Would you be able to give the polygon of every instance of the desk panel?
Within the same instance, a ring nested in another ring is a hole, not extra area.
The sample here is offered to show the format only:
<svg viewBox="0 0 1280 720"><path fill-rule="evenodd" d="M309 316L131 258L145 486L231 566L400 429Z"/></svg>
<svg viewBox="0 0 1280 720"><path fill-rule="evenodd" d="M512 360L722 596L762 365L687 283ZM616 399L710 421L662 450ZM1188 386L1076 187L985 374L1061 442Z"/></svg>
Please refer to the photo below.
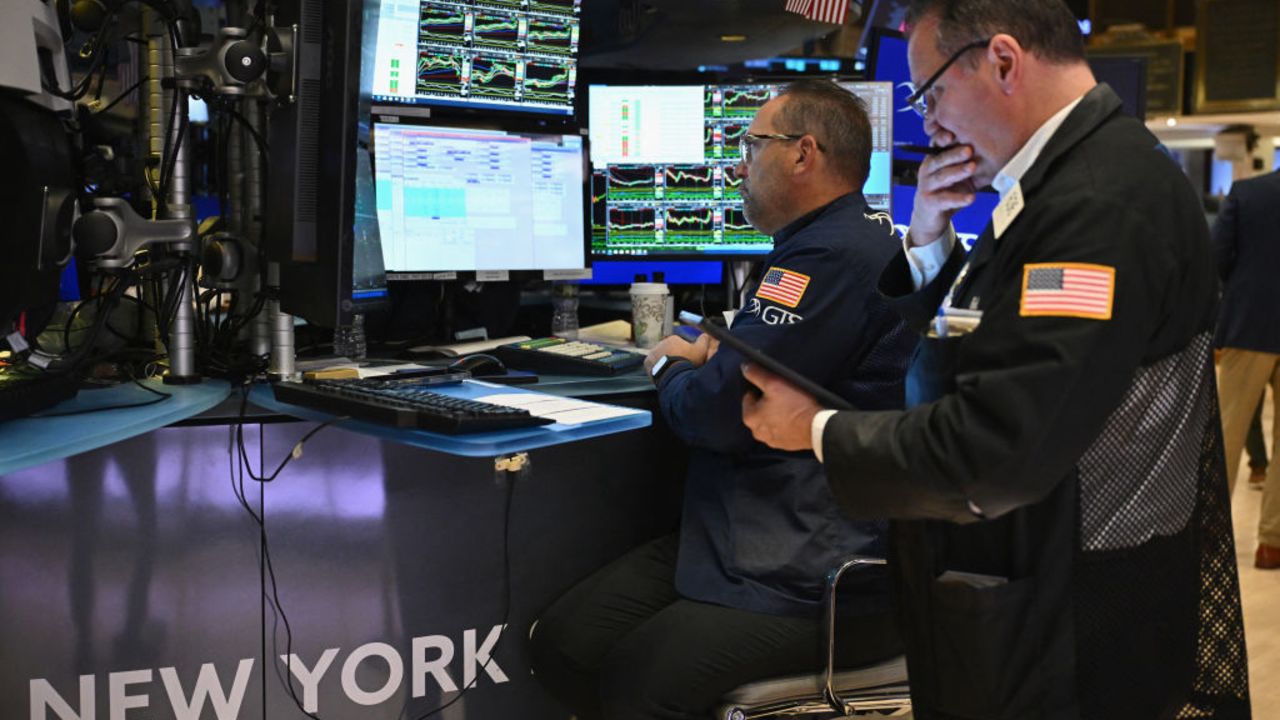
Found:
<svg viewBox="0 0 1280 720"><path fill-rule="evenodd" d="M656 427L531 452L531 472L510 485L495 477L492 460L453 457L330 426L316 435L274 481L262 487L268 540L280 601L293 628L292 650L308 670L330 658L311 695L320 718L410 719L458 696L455 689L474 676L476 686L440 716L449 720L561 720L566 717L529 675L524 646L529 626L540 610L578 579L642 541L675 528L684 455L667 431ZM127 718L175 719L202 677L236 720L259 719L266 718L301 718L281 683L285 664L261 658L258 527L234 496L227 425L163 428L106 447L0 476L0 718L58 718L58 702L70 718L93 704L100 719L128 704ZM272 469L314 424L301 422L245 426L247 455ZM493 644L503 620L503 520L510 487L511 604L505 634ZM277 638L266 653L273 658L286 652L285 628L268 616ZM251 507L259 509L258 484L244 478ZM203 718L214 718L213 701L205 697ZM33 693L40 713L30 711Z"/></svg>

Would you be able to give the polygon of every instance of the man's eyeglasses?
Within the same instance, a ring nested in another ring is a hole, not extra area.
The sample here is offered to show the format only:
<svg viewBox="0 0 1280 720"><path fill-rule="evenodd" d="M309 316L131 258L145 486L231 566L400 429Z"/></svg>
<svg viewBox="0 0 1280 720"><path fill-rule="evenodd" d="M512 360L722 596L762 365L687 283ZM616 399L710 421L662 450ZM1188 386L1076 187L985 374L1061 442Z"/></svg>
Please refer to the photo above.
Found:
<svg viewBox="0 0 1280 720"><path fill-rule="evenodd" d="M780 134L776 133L762 134L745 133L741 136L739 147L740 153L740 157L744 163L749 165L752 161L753 149L757 144L772 140L785 141L795 141L800 139L805 136L802 134Z"/></svg>
<svg viewBox="0 0 1280 720"><path fill-rule="evenodd" d="M948 69L964 54L974 49L986 47L990 43L991 37L982 40L976 41L964 46L951 55L949 59L906 99L906 103L922 118L926 116L929 103L927 97L933 86Z"/></svg>

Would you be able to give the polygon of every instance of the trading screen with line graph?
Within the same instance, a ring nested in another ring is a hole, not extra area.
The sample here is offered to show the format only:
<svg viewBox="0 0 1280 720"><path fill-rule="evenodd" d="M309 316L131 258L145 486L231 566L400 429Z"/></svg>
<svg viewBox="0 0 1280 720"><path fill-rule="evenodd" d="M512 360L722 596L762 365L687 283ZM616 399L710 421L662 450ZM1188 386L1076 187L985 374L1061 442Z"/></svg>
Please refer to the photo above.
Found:
<svg viewBox="0 0 1280 720"><path fill-rule="evenodd" d="M416 104L573 115L582 0L367 0L377 11L369 21L376 22L377 44L374 63L372 101L381 104Z"/></svg>
<svg viewBox="0 0 1280 720"><path fill-rule="evenodd" d="M592 172L591 252L597 256L762 256L772 249L772 239L757 232L745 218L736 170L740 160L739 143L759 108L777 95L780 85L738 84L695 86L590 86L588 98ZM865 100L872 125L872 165L863 193L872 210L890 211L892 128L892 86L887 83L843 82L839 84Z"/></svg>

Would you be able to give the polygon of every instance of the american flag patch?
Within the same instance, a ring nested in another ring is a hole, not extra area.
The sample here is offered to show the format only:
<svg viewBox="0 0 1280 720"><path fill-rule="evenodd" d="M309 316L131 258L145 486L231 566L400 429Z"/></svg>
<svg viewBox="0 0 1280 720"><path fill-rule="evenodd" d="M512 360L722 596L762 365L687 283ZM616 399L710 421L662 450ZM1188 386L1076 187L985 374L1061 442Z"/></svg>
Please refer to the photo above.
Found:
<svg viewBox="0 0 1280 720"><path fill-rule="evenodd" d="M1042 316L1067 317L1107 320L1111 318L1114 295L1115 269L1110 266L1074 263L1025 264L1020 310L1020 315L1026 317Z"/></svg>
<svg viewBox="0 0 1280 720"><path fill-rule="evenodd" d="M810 277L805 275L781 268L771 267L766 273L756 293L756 297L763 300L770 300L792 308L797 307L801 300L810 281Z"/></svg>

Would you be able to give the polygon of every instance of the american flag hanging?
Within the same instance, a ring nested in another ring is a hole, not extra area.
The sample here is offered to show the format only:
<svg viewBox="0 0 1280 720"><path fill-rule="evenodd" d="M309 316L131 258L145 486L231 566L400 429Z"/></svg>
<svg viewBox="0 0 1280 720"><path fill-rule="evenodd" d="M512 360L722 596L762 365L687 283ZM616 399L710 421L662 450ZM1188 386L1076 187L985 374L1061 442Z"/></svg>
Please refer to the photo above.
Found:
<svg viewBox="0 0 1280 720"><path fill-rule="evenodd" d="M1020 313L1024 317L1040 316L1071 317L1106 320L1111 318L1114 297L1115 269L1108 266L1077 263L1053 263L1049 264L1029 264L1024 267L1024 277Z"/></svg>
<svg viewBox="0 0 1280 720"><path fill-rule="evenodd" d="M831 24L843 24L848 10L849 0L786 0L785 7L786 11L800 14L808 19Z"/></svg>
<svg viewBox="0 0 1280 720"><path fill-rule="evenodd" d="M810 281L810 277L805 275L781 268L771 267L766 273L756 293L756 297L765 300L772 300L788 307L794 308L798 306Z"/></svg>

